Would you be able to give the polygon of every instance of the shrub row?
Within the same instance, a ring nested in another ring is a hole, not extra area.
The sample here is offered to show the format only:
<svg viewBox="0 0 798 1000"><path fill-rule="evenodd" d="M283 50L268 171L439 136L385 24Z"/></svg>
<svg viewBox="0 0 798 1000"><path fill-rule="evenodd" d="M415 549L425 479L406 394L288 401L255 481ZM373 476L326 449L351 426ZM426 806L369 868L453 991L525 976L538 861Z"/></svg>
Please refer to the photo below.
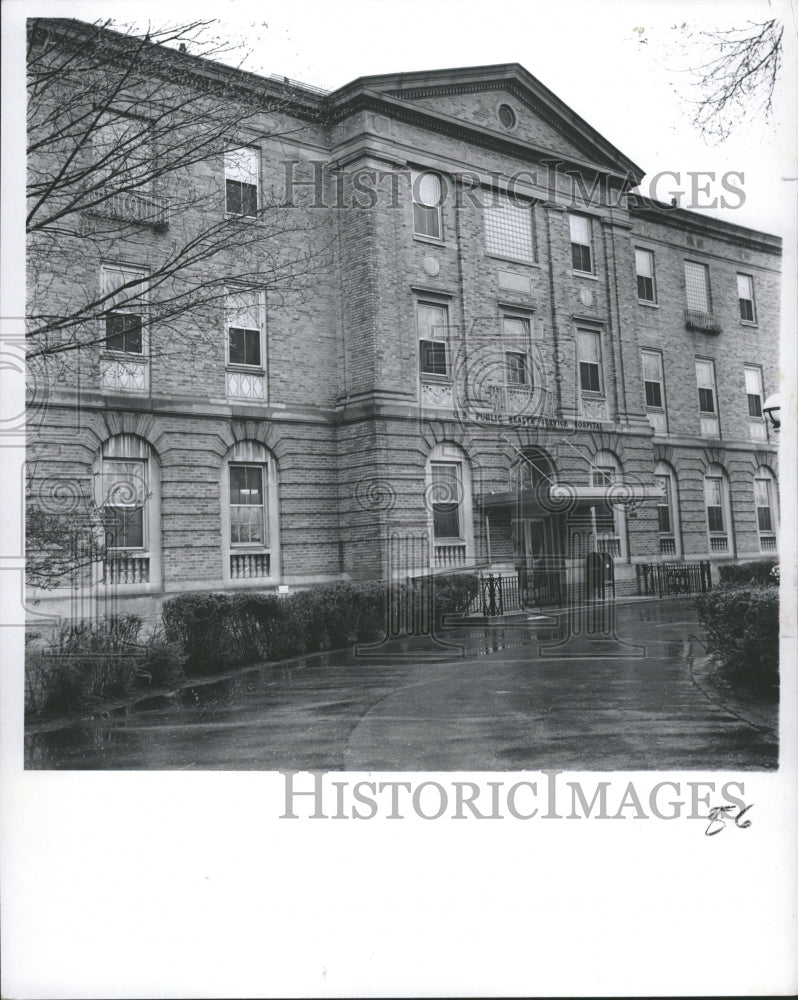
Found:
<svg viewBox="0 0 798 1000"><path fill-rule="evenodd" d="M357 642L372 642L384 637L389 614L402 623L413 617L396 612L425 598L431 603L433 617L466 611L479 586L477 576L469 574L433 577L429 595L429 578L415 587L404 583L340 583L320 586L283 597L267 594L184 594L165 601L162 614L167 640L177 645L185 657L187 670L193 674L206 674L260 660L275 660L322 650L347 647Z"/></svg>
<svg viewBox="0 0 798 1000"><path fill-rule="evenodd" d="M696 603L700 621L706 633L709 651L731 681L738 682L763 693L773 691L778 688L779 654L779 592L776 584L756 584L723 586L697 598Z"/></svg>
<svg viewBox="0 0 798 1000"><path fill-rule="evenodd" d="M719 565L720 584L724 586L748 583L774 583L773 569L778 564L778 560L774 558L768 558L739 564Z"/></svg>
<svg viewBox="0 0 798 1000"><path fill-rule="evenodd" d="M162 630L157 630L144 642L140 641L142 620L136 615L119 615L75 624L65 623L51 640L41 647L30 646L26 649L25 672L25 711L32 714L55 714L81 710L103 699L127 695L138 683L174 684L182 678L184 657L179 647L167 640Z"/></svg>
<svg viewBox="0 0 798 1000"><path fill-rule="evenodd" d="M31 642L26 651L25 676L25 711L34 715L54 715L87 709L103 699L124 696L138 686L178 684L187 674L207 674L259 660L275 660L315 651L346 647L358 642L374 642L385 636L389 612L393 629L419 617L407 612L411 605L418 609L426 599L434 616L466 611L479 586L476 575L435 576L430 593L428 579L419 584L345 583L317 587L281 598L271 594L184 594L166 601L162 613L163 624L145 640L141 639L142 620L136 615L121 615L61 627L56 636L42 646ZM30 640L41 638L32 632Z"/></svg>

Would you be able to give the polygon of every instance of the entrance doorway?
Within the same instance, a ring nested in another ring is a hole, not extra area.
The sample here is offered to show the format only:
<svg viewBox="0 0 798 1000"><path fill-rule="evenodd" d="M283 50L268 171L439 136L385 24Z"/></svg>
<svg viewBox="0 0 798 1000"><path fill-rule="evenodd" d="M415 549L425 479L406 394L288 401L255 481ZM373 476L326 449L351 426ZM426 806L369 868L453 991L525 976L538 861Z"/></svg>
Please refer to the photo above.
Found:
<svg viewBox="0 0 798 1000"><path fill-rule="evenodd" d="M541 607L548 604L558 604L560 600L560 573L557 544L558 531L555 517L527 516L515 519L514 523L516 543L515 563L518 574L519 598L522 605Z"/></svg>

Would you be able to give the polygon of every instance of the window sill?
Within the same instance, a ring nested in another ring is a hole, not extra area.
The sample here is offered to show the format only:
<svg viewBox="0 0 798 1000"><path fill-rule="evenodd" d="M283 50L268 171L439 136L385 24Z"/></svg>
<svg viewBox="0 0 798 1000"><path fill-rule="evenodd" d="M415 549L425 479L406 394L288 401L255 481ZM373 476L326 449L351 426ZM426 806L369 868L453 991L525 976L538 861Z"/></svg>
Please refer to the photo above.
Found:
<svg viewBox="0 0 798 1000"><path fill-rule="evenodd" d="M596 281L600 280L596 274L574 270L572 270L572 275L576 277Z"/></svg>
<svg viewBox="0 0 798 1000"><path fill-rule="evenodd" d="M129 352L111 349L107 349L102 352L101 358L109 360L123 360L144 363L148 363L148 357L142 352Z"/></svg>
<svg viewBox="0 0 798 1000"><path fill-rule="evenodd" d="M240 364L235 364L227 363L225 371L238 372L255 375L265 375L265 369L261 366L255 366Z"/></svg>
<svg viewBox="0 0 798 1000"><path fill-rule="evenodd" d="M453 381L452 376L448 374L444 375L440 374L426 373L420 373L422 382L427 382L431 384L437 384L452 385Z"/></svg>
<svg viewBox="0 0 798 1000"><path fill-rule="evenodd" d="M759 324L755 321L742 320L741 318L740 325L745 327L757 329Z"/></svg>
<svg viewBox="0 0 798 1000"><path fill-rule="evenodd" d="M520 266L535 268L540 269L541 265L537 261L495 253L493 253L486 251L485 256L489 259L493 259L513 263Z"/></svg>
<svg viewBox="0 0 798 1000"><path fill-rule="evenodd" d="M434 246L443 247L446 245L443 238L437 238L414 233L413 236L414 241Z"/></svg>
<svg viewBox="0 0 798 1000"><path fill-rule="evenodd" d="M645 307L655 309L660 309L659 303L651 301L638 299L638 304Z"/></svg>
<svg viewBox="0 0 798 1000"><path fill-rule="evenodd" d="M236 220L249 223L256 223L261 220L256 216L244 215L227 211L224 214L225 219L229 221Z"/></svg>

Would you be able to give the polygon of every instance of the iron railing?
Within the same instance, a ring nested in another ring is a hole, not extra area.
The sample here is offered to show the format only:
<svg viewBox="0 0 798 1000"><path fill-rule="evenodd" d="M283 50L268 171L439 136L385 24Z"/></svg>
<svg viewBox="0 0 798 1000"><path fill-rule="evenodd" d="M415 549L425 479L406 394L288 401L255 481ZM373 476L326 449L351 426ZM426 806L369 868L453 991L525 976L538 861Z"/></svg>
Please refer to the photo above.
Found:
<svg viewBox="0 0 798 1000"><path fill-rule="evenodd" d="M484 574L480 576L479 607L472 609L481 612L483 616L490 617L501 616L507 613L522 611L527 608L562 607L564 590L561 571L557 569L522 569L515 573L506 573Z"/></svg>
<svg viewBox="0 0 798 1000"><path fill-rule="evenodd" d="M700 563L682 564L673 563L659 564L636 564L637 591L640 596L657 596L661 597L681 594L704 593L712 589L711 562L705 561Z"/></svg>
<svg viewBox="0 0 798 1000"><path fill-rule="evenodd" d="M686 309L684 313L685 324L688 329L712 333L718 333L722 332L722 326L714 314L706 311L691 309Z"/></svg>

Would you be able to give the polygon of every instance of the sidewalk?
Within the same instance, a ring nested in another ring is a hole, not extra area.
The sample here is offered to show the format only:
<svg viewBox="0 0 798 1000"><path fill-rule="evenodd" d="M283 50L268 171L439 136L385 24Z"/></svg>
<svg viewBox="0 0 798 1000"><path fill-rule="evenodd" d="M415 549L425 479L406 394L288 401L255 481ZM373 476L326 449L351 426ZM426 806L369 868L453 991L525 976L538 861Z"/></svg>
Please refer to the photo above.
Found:
<svg viewBox="0 0 798 1000"><path fill-rule="evenodd" d="M709 654L704 654L699 656L689 658L689 667L692 680L710 702L759 730L777 740L779 724L779 701L767 702L733 688L722 676L717 665Z"/></svg>

